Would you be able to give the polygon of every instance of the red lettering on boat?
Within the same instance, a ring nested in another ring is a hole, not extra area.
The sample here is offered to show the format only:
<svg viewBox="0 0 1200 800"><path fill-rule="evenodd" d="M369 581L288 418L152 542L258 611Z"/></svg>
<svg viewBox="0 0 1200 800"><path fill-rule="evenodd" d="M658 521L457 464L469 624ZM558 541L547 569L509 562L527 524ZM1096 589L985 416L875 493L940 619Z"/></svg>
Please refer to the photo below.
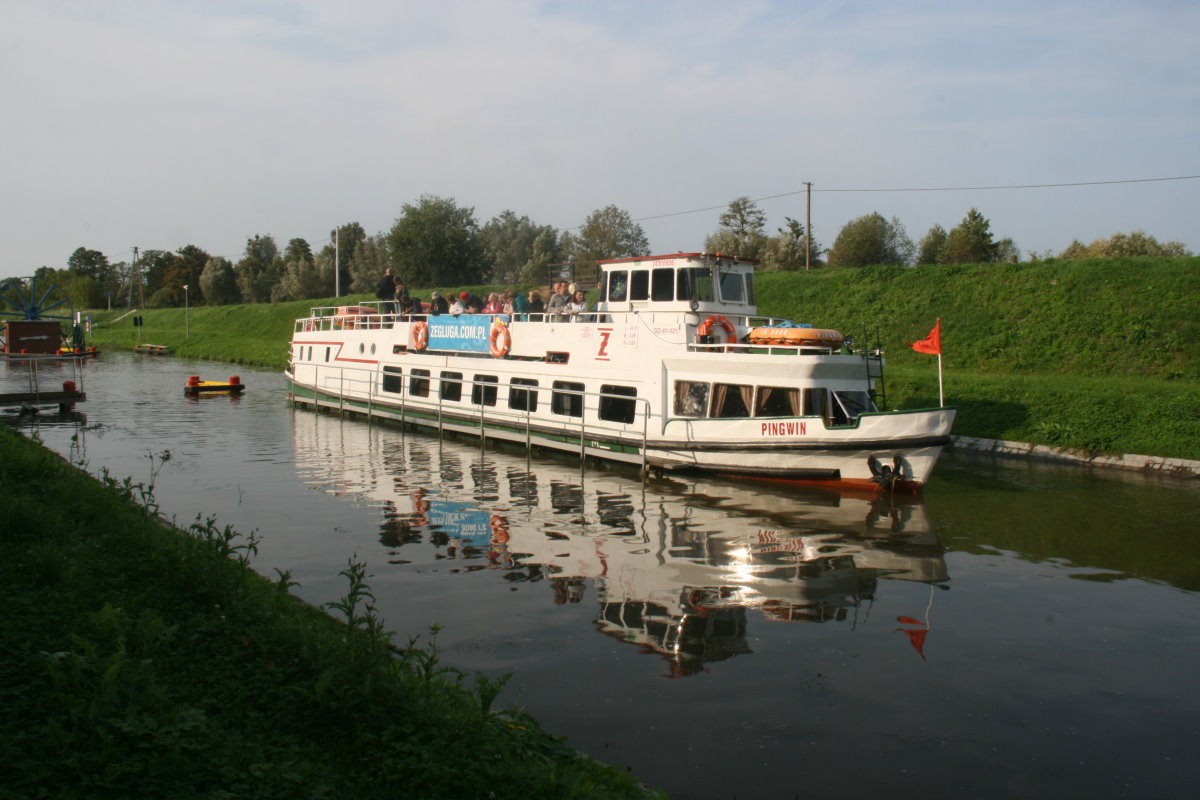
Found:
<svg viewBox="0 0 1200 800"><path fill-rule="evenodd" d="M770 436L776 437L802 436L806 435L806 427L807 423L804 421L793 421L789 422L765 422L761 423L760 435L764 437Z"/></svg>

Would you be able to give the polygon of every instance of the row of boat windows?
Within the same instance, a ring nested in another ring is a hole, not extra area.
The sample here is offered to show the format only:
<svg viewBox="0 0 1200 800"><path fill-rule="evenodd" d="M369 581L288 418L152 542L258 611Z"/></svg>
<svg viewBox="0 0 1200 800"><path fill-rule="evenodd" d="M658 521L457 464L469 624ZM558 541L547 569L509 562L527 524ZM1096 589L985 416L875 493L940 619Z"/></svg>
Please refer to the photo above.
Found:
<svg viewBox="0 0 1200 800"><path fill-rule="evenodd" d="M760 386L715 382L681 381L674 382L674 416L700 418L707 417L722 418L804 416L824 417L832 425L848 425L861 414L876 410L868 392L857 390L830 390L820 387L800 389L792 387Z"/></svg>
<svg viewBox="0 0 1200 800"><path fill-rule="evenodd" d="M654 268L656 269L608 270L599 288L601 302L698 300L697 301L755 304L754 274L717 269L715 282L712 271L707 268Z"/></svg>
<svg viewBox="0 0 1200 800"><path fill-rule="evenodd" d="M693 418L725 418L814 416L824 418L834 425L849 424L861 414L876 410L867 391L763 386L678 380L674 384L674 416ZM463 402L467 397L472 405L493 407L499 404L499 380L497 376L476 374L468 381L461 371L441 371L436 377L428 369L411 369L408 376L408 392L410 396L426 398L434 396L445 402ZM636 417L636 388L604 383L600 388L597 412L601 420L630 424ZM550 387L550 413L564 416L583 417L586 391L584 382L553 381ZM510 409L537 413L539 406L539 381L515 376L509 382L507 404ZM381 387L384 392L398 394L404 392L404 375L400 367L384 367Z"/></svg>
<svg viewBox="0 0 1200 800"><path fill-rule="evenodd" d="M425 398L435 396L444 402L463 402L467 397L466 381L463 372L443 371L436 377L427 369L411 369L408 376L408 392L410 396ZM627 424L632 423L636 415L636 388L606 384L601 386L597 412L600 419ZM553 381L550 387L550 411L554 414L571 417L583 417L586 384L569 381ZM510 409L535 413L546 395L539 396L539 384L537 380L513 377L509 382L507 404ZM499 381L497 376L475 374L469 382L469 402L474 405L495 407L499 402ZM400 394L404 388L404 377L400 367L384 367L381 389L385 392Z"/></svg>

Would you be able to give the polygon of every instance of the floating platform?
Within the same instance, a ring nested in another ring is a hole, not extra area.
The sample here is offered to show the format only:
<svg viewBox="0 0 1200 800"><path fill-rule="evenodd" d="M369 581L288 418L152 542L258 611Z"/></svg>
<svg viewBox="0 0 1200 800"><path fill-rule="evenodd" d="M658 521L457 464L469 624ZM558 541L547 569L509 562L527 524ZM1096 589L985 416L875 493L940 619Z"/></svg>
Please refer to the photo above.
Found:
<svg viewBox="0 0 1200 800"><path fill-rule="evenodd" d="M56 355L61 358L77 358L94 357L98 356L99 352L94 346L87 348L59 348Z"/></svg>
<svg viewBox="0 0 1200 800"><path fill-rule="evenodd" d="M62 391L33 391L9 393L0 393L0 408L13 407L17 413L28 414L35 414L44 408L57 408L60 414L73 411L75 403L86 401L86 393L77 389L76 384L72 381L64 381Z"/></svg>
<svg viewBox="0 0 1200 800"><path fill-rule="evenodd" d="M242 393L245 389L238 376L231 376L227 382L209 381L202 381L199 376L190 376L184 388L185 395L195 395L213 393Z"/></svg>
<svg viewBox="0 0 1200 800"><path fill-rule="evenodd" d="M139 344L134 346L133 351L137 353L157 355L170 355L172 351L171 346L151 344Z"/></svg>

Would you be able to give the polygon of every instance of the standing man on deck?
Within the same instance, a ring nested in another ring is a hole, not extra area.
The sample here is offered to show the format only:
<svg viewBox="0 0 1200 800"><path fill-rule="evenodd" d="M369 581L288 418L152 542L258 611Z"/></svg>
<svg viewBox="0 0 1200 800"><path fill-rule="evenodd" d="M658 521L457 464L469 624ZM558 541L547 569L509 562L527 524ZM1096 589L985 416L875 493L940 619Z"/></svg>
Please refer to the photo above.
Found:
<svg viewBox="0 0 1200 800"><path fill-rule="evenodd" d="M384 302L381 310L386 314L395 315L396 311L395 303L396 291L396 284L392 272L392 268L386 268L383 276L379 281L376 293L377 298Z"/></svg>

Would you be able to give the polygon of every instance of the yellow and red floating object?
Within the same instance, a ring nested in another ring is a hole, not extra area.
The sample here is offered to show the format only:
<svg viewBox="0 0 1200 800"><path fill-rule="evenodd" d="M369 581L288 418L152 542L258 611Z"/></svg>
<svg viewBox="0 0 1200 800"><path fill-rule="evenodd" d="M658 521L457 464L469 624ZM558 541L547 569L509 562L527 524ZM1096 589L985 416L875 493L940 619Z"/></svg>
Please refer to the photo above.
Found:
<svg viewBox="0 0 1200 800"><path fill-rule="evenodd" d="M202 381L199 376L193 375L188 378L184 390L186 395L196 395L210 393L242 393L245 389L245 385L241 383L239 376L231 376L227 382L211 381Z"/></svg>

